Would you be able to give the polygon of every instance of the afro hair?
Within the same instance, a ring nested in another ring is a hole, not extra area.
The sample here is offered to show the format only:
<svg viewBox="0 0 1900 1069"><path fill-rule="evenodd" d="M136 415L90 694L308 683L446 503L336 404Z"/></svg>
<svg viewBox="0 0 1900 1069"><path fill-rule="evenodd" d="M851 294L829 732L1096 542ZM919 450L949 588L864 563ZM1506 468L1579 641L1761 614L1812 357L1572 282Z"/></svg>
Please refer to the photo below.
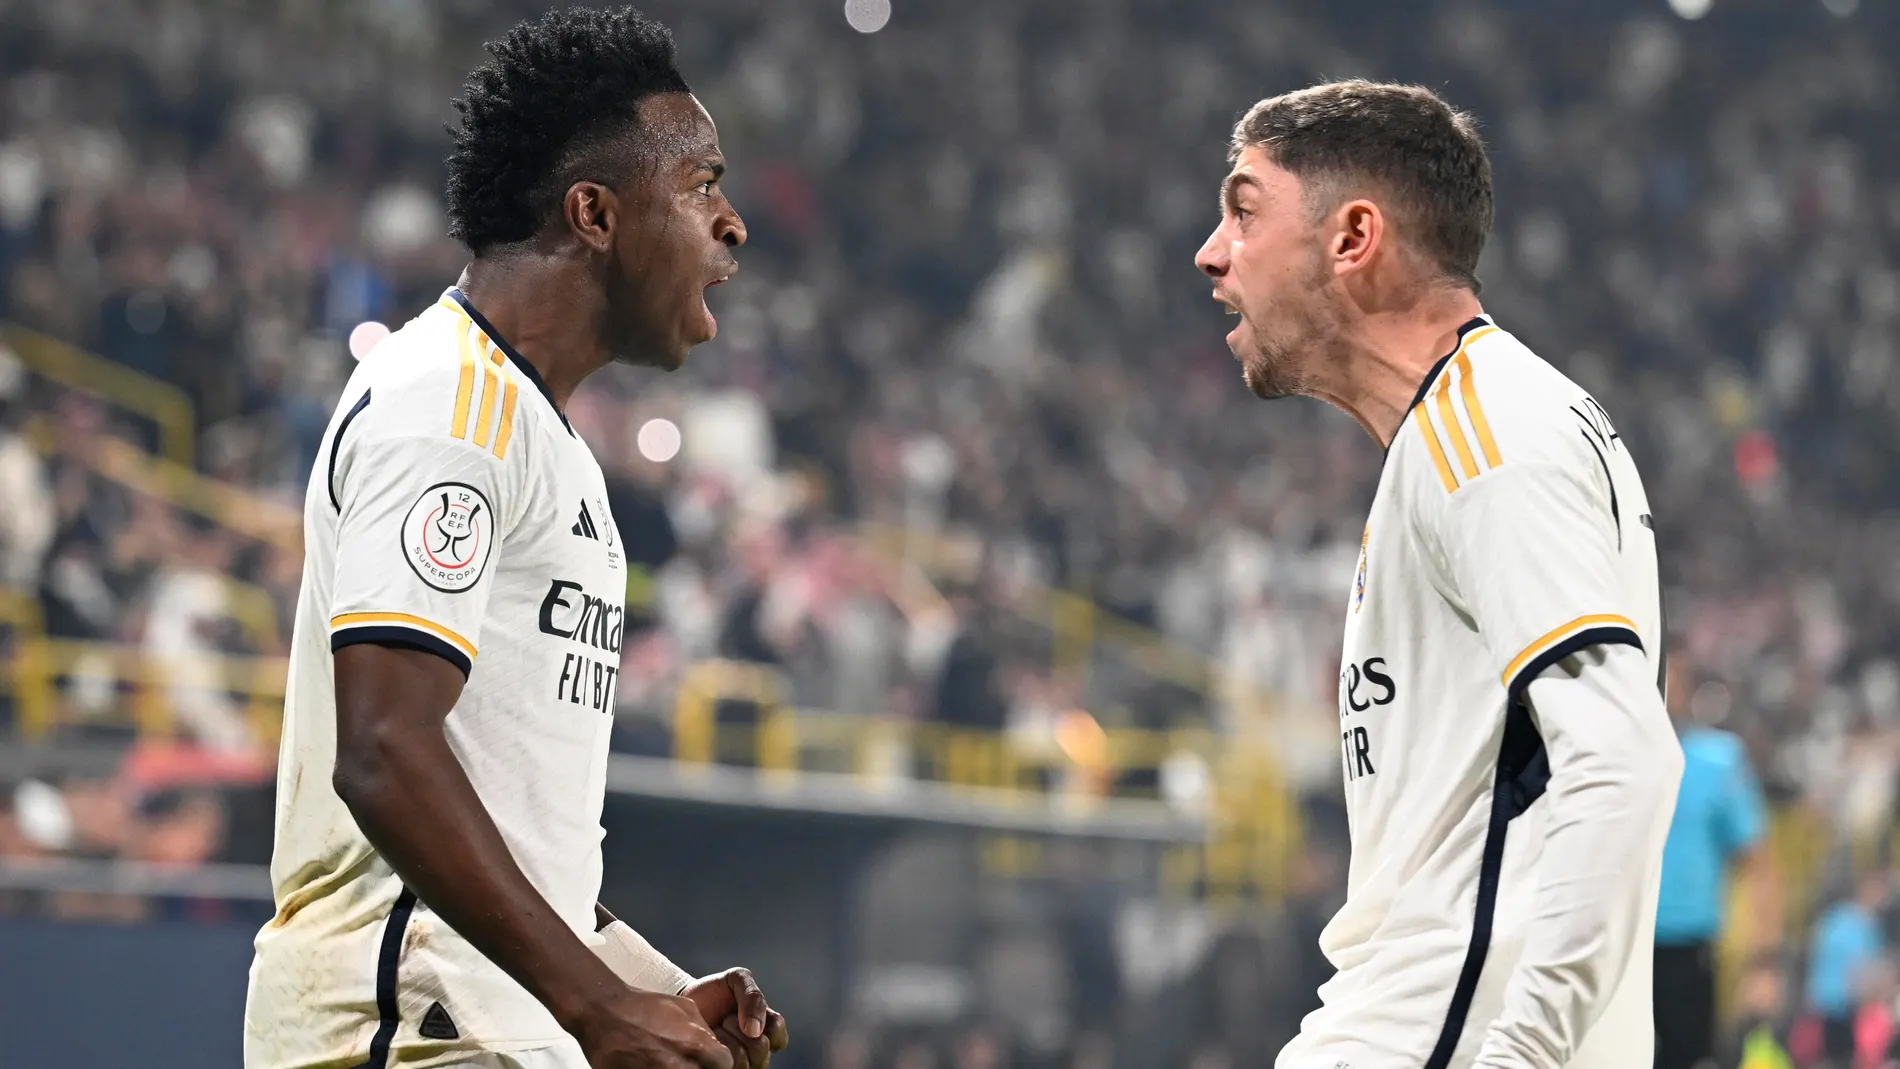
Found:
<svg viewBox="0 0 1900 1069"><path fill-rule="evenodd" d="M690 91L676 67L674 40L665 27L629 7L600 10L577 7L556 10L514 27L502 40L485 45L493 60L473 71L454 105L461 123L448 129L454 141L447 163L446 199L451 235L478 257L492 247L527 241L557 212L560 198L574 181L612 179L599 171L608 164L605 150L621 145L636 128L635 107L649 95Z"/></svg>

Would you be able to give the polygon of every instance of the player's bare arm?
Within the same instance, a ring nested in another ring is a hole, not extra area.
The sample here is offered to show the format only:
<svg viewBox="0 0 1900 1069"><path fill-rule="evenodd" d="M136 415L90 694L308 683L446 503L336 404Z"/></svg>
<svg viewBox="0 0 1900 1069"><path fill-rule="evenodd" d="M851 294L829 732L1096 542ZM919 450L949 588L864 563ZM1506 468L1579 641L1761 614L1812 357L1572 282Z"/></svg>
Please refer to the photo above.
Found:
<svg viewBox="0 0 1900 1069"><path fill-rule="evenodd" d="M729 1069L736 1060L701 1020L698 1003L683 996L637 991L627 985L559 918L519 868L447 741L442 727L465 682L455 666L431 653L359 643L336 653L337 753L333 785L366 836L411 890L457 932L533 994L582 1045L595 1069Z"/></svg>

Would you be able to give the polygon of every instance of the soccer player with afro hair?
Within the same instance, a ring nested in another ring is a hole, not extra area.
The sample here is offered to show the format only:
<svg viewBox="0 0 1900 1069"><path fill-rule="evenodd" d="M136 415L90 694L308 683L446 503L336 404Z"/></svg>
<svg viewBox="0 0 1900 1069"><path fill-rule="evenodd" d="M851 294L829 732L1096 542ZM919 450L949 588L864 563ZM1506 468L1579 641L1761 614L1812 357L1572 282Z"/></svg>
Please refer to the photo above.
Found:
<svg viewBox="0 0 1900 1069"><path fill-rule="evenodd" d="M785 1023L744 968L693 979L598 904L607 745L624 620L625 548L606 509L604 476L563 412L582 380L613 361L675 369L717 330L704 291L732 276L747 231L718 184L726 168L714 124L677 69L669 31L630 8L569 8L518 25L495 43L456 101L446 196L451 231L472 256L456 285L359 363L326 433L305 500L306 559L286 696L272 875L277 914L258 935L246 1015L246 1069L389 1069L761 1069L786 1043Z"/></svg>

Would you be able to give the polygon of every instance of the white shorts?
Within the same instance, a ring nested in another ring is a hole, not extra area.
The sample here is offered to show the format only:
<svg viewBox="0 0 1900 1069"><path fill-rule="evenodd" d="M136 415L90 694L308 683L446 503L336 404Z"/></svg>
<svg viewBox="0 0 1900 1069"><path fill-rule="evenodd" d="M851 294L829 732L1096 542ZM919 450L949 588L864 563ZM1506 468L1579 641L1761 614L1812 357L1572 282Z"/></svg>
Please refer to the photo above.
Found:
<svg viewBox="0 0 1900 1069"><path fill-rule="evenodd" d="M588 1063L577 1041L568 1036L565 1042L548 1047L524 1051L484 1052L474 1055L466 1060L453 1063L440 1069L589 1069Z"/></svg>

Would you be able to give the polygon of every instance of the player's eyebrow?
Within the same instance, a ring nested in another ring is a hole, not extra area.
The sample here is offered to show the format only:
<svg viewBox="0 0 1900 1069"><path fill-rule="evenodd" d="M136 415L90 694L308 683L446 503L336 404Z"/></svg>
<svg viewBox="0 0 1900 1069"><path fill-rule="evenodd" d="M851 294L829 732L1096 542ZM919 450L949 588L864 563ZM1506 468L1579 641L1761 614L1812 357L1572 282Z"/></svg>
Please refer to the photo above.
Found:
<svg viewBox="0 0 1900 1069"><path fill-rule="evenodd" d="M1237 205L1237 193L1240 186L1245 185L1253 187L1258 192L1263 192L1264 188L1256 177L1250 174L1238 171L1229 174L1222 183L1220 201L1223 211Z"/></svg>

